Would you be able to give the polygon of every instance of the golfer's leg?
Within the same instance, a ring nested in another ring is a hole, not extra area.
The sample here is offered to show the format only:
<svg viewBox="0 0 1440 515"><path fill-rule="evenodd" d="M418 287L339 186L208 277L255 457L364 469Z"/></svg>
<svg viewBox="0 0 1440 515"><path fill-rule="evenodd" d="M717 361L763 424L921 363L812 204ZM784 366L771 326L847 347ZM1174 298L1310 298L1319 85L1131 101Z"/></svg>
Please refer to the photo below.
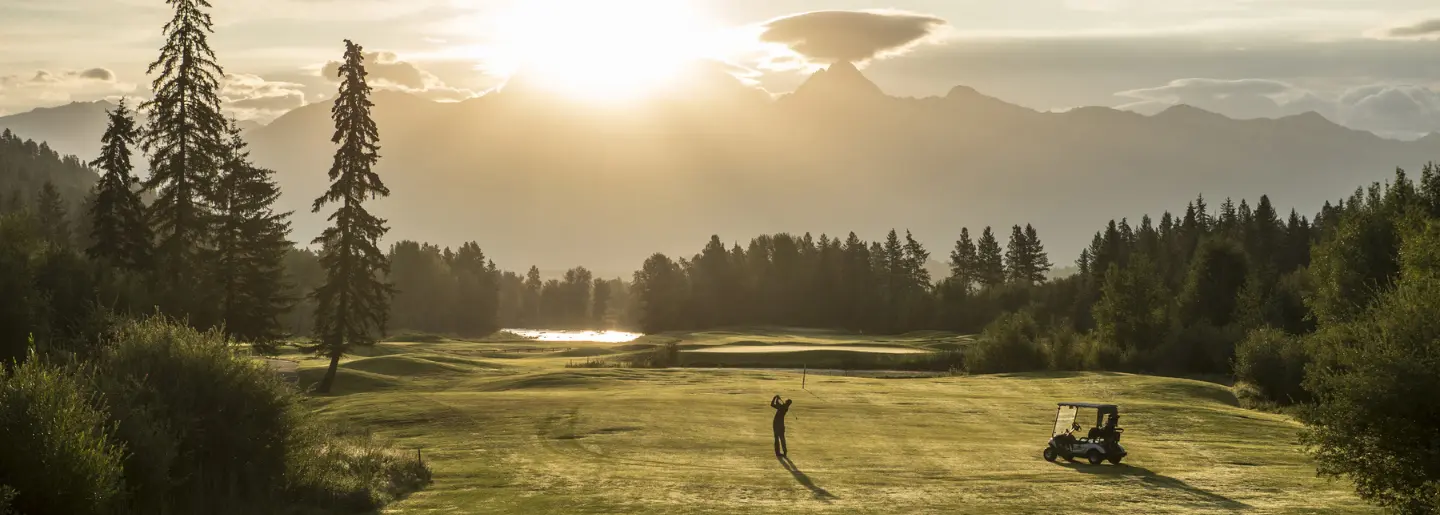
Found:
<svg viewBox="0 0 1440 515"><path fill-rule="evenodd" d="M781 455L788 455L788 447L785 436L783 431L778 434L778 438L780 450Z"/></svg>
<svg viewBox="0 0 1440 515"><path fill-rule="evenodd" d="M774 451L777 456L781 454L781 447L780 449L781 442L781 438L780 433L776 432L773 438L774 447Z"/></svg>

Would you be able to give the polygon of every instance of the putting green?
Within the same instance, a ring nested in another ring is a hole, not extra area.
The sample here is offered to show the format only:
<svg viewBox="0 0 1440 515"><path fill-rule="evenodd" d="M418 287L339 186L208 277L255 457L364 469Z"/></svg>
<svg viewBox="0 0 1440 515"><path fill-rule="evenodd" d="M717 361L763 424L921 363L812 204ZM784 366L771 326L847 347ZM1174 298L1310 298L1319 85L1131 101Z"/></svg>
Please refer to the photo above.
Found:
<svg viewBox="0 0 1440 515"><path fill-rule="evenodd" d="M1227 387L1199 381L1110 373L1038 374L902 379L810 375L803 391L797 373L733 369L565 369L568 359L541 353L528 357L485 358L496 342L438 344L382 344L367 358L349 360L338 376L336 394L313 399L317 411L351 428L371 430L405 448L419 449L434 471L435 484L386 510L395 513L1035 513L1074 510L1089 513L1370 513L1346 483L1315 478L1314 466L1297 445L1298 424L1287 417L1239 408ZM1120 403L1130 456L1121 466L1047 463L1040 456L1054 418L1056 401ZM777 393L795 401L788 424L791 462L777 460L772 454L768 400ZM324 370L321 360L301 360L301 384L315 381Z"/></svg>

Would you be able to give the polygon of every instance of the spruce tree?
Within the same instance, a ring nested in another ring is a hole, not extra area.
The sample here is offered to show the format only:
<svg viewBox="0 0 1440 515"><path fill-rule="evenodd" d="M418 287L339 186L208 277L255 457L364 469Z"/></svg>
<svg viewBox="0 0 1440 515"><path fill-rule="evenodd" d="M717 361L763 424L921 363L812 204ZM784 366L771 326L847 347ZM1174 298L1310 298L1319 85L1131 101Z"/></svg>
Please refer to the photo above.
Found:
<svg viewBox="0 0 1440 515"><path fill-rule="evenodd" d="M134 270L142 269L148 264L151 240L149 229L144 213L145 208L139 196L139 180L132 175L131 146L136 143L137 132L132 115L123 98L114 110L108 113L109 122L102 140L101 155L89 164L102 172L94 190L94 197L89 206L91 222L91 244L86 251L91 258Z"/></svg>
<svg viewBox="0 0 1440 515"><path fill-rule="evenodd" d="M1039 240L1037 231L1028 223L1024 230L1026 245L1027 258L1029 265L1030 275L1028 279L1031 284L1044 282L1053 266L1044 248L1043 243ZM1153 229L1149 229L1149 220L1147 216L1142 227L1147 229L1146 234L1154 234Z"/></svg>
<svg viewBox="0 0 1440 515"><path fill-rule="evenodd" d="M844 299L845 318L850 329L863 329L869 326L869 318L873 316L874 286L870 251L865 242L859 239L855 233L850 232L842 248L843 257L841 267L841 294Z"/></svg>
<svg viewBox="0 0 1440 515"><path fill-rule="evenodd" d="M951 277L951 284L967 294L972 291L978 275L978 259L976 245L971 239L968 228L962 228L960 236L950 257Z"/></svg>
<svg viewBox="0 0 1440 515"><path fill-rule="evenodd" d="M1007 281L1015 283L1028 283L1032 273L1029 253L1025 236L1020 226L1016 225L1012 227L1012 232L1004 255L1005 275Z"/></svg>
<svg viewBox="0 0 1440 515"><path fill-rule="evenodd" d="M929 260L930 253L915 239L909 230L907 230L905 240L904 252L906 267L906 274L908 281L908 288L915 292L925 292L931 285L931 277L926 265Z"/></svg>
<svg viewBox="0 0 1440 515"><path fill-rule="evenodd" d="M36 217L42 236L46 242L59 247L67 247L71 239L71 235L67 211L64 201L53 183L47 180L43 185L36 200Z"/></svg>
<svg viewBox="0 0 1440 515"><path fill-rule="evenodd" d="M379 159L378 130L370 114L373 103L368 99L372 89L367 85L361 46L347 40L344 61L337 72L342 82L331 113L336 129L331 142L339 144L329 175L331 185L328 191L314 202L313 211L318 212L329 203L339 203L338 209L328 218L334 224L313 241L323 247L321 262L327 272L326 282L312 293L317 302L314 332L318 341L313 350L331 358L329 367L318 388L321 393L330 391L340 359L352 346L371 345L384 330L393 288L381 278L388 269L388 262L376 243L388 231L384 220L369 214L362 205L366 199L387 196L389 192L373 169Z"/></svg>
<svg viewBox="0 0 1440 515"><path fill-rule="evenodd" d="M986 226L977 244L978 281L985 287L993 287L1003 284L1005 277L1003 257L1000 247L990 227Z"/></svg>
<svg viewBox="0 0 1440 515"><path fill-rule="evenodd" d="M147 73L160 72L151 84L156 96L140 106L148 113L148 122L139 139L150 158L150 175L143 185L157 194L148 215L158 241L156 247L157 269L164 271L171 287L178 288L179 297L171 300L182 307L195 302L202 289L201 252L210 242L210 223L215 194L213 186L226 152L224 141L226 122L220 113L219 79L225 75L207 41L207 35L213 31L211 17L201 9L211 7L207 0L167 0L174 8L174 16L164 29L167 39L157 60L150 64Z"/></svg>
<svg viewBox="0 0 1440 515"><path fill-rule="evenodd" d="M237 126L232 123L228 131L229 140L217 183L214 219L214 247L206 251L212 266L214 282L219 299L218 312L227 332L238 339L259 344L269 344L284 336L279 318L297 301L289 296L290 285L286 283L284 259L293 245L287 238L290 229L289 212L276 213L273 206L280 196L280 190L273 177L274 171L256 167L249 161L247 147Z"/></svg>
<svg viewBox="0 0 1440 515"><path fill-rule="evenodd" d="M904 247L900 240L896 231L892 228L887 235L883 248L886 266L885 284L886 288L886 301L894 314L893 309L903 296L908 286L908 264L905 258Z"/></svg>

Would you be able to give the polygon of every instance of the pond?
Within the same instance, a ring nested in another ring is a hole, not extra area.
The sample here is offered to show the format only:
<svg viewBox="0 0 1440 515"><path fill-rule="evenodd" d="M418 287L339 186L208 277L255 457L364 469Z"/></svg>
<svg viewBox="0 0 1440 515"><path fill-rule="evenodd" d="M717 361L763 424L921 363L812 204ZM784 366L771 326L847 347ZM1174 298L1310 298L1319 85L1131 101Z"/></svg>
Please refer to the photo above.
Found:
<svg viewBox="0 0 1440 515"><path fill-rule="evenodd" d="M511 333L527 339L532 339L538 341L565 342L590 342L619 343L630 342L644 335L644 334L609 330L602 331L586 330L559 330L537 329L503 329L503 331Z"/></svg>

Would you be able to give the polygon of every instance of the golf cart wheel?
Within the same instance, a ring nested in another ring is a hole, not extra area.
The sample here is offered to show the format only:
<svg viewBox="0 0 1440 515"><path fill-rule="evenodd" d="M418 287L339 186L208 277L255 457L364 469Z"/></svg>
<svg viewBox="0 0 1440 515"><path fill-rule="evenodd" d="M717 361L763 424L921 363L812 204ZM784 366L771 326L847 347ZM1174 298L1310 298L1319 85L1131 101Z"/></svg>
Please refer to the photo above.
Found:
<svg viewBox="0 0 1440 515"><path fill-rule="evenodd" d="M1092 449L1085 454L1089 464L1094 465L1098 465L1103 464L1104 458L1099 451Z"/></svg>
<svg viewBox="0 0 1440 515"><path fill-rule="evenodd" d="M1123 457L1116 455L1118 456L1113 456L1108 458L1108 461L1113 465L1118 465L1120 464Z"/></svg>
<svg viewBox="0 0 1440 515"><path fill-rule="evenodd" d="M1051 462L1056 461L1058 454L1053 447L1046 447L1043 452L1043 456L1046 461Z"/></svg>

